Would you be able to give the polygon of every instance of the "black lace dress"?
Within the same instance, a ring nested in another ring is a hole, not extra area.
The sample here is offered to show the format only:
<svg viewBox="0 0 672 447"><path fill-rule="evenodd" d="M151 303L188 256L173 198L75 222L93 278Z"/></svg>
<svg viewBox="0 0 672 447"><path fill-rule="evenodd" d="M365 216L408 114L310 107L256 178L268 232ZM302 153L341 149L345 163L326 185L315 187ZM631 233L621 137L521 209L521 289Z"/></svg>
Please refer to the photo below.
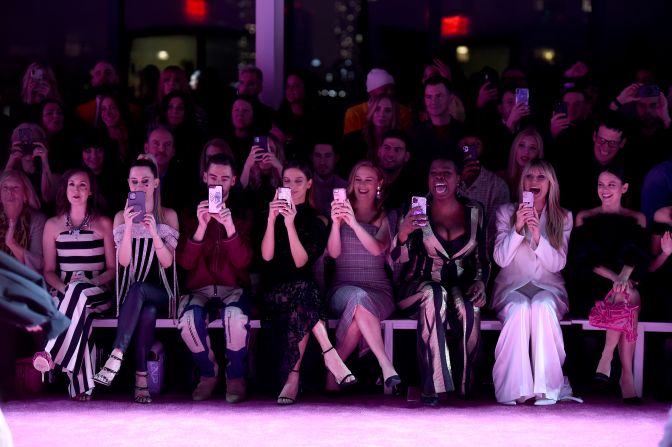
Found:
<svg viewBox="0 0 672 447"><path fill-rule="evenodd" d="M635 267L630 279L640 282L645 279L650 257L648 252L649 238L647 231L638 224L635 217L602 213L585 219L582 226L574 228L570 242L568 268L566 274L569 291L571 315L587 318L596 300L602 300L613 286L613 282L594 273L593 269L598 266L603 266L618 274L625 264Z"/></svg>
<svg viewBox="0 0 672 447"><path fill-rule="evenodd" d="M299 343L319 321L326 319L326 304L315 281L312 268L314 263L323 253L326 245L326 226L315 209L304 203L297 206L297 214L294 222L300 242L308 254L309 260L303 267L297 268L291 254L287 232L283 216L278 216L275 223L275 250L273 260L263 263L262 268L263 287L265 291L264 296L262 326L269 330L270 342L269 353L275 358L271 359L273 365L279 365L279 383L284 383L299 358Z"/></svg>

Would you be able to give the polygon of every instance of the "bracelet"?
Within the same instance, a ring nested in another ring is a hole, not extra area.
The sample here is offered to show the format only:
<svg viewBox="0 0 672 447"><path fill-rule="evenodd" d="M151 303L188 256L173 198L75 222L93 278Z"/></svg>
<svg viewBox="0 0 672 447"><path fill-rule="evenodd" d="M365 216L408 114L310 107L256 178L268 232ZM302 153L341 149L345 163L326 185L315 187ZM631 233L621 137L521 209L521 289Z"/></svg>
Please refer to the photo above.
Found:
<svg viewBox="0 0 672 447"><path fill-rule="evenodd" d="M612 102L616 107L618 109L620 109L623 105L616 97Z"/></svg>

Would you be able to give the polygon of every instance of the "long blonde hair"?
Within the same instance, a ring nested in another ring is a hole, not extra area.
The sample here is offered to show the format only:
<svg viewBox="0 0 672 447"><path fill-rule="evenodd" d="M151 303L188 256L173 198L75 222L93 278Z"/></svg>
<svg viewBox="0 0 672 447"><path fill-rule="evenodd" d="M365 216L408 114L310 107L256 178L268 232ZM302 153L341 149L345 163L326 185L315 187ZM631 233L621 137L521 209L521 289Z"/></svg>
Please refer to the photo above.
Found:
<svg viewBox="0 0 672 447"><path fill-rule="evenodd" d="M549 181L549 187L546 205L548 216L546 223L546 231L547 237L552 247L556 249L560 249L563 243L563 235L564 223L567 216L567 211L560 206L560 194L559 185L556 174L553 167L548 161L541 159L530 160L524 168L523 168L518 186L518 201L516 205L522 202L522 193L524 189L523 183L525 177L531 169L536 168L541 170ZM516 217L516 213L513 213L511 220L511 226L515 225Z"/></svg>
<svg viewBox="0 0 672 447"><path fill-rule="evenodd" d="M544 155L543 140L539 132L533 127L526 127L517 134L514 139L510 149L509 156L508 165L506 173L507 181L513 193L521 176L521 172L520 168L516 162L517 148L521 140L526 137L531 137L534 139L539 151L538 159L543 159Z"/></svg>
<svg viewBox="0 0 672 447"><path fill-rule="evenodd" d="M376 109L378 107L382 100L386 99L390 101L392 112L392 117L389 129L384 129L387 131L400 128L400 118L399 105L397 101L393 96L386 94L381 94L374 98L368 108L366 123L362 131L364 140L367 146L367 159L373 161L377 160L376 159L378 148L383 141L376 141L376 131L373 120Z"/></svg>

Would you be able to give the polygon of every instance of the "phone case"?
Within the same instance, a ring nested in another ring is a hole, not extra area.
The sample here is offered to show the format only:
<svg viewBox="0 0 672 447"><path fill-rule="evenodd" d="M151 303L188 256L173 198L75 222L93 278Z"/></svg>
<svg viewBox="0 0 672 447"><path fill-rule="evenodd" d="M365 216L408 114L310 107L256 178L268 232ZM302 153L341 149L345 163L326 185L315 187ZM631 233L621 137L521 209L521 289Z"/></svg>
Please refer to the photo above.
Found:
<svg viewBox="0 0 672 447"><path fill-rule="evenodd" d="M284 200L289 203L291 203L291 191L289 188L281 187L279 188L278 189L278 200Z"/></svg>
<svg viewBox="0 0 672 447"><path fill-rule="evenodd" d="M420 207L422 211L421 214L425 214L427 213L426 209L426 205L427 201L426 197L418 196L413 196L412 198L411 207L414 208Z"/></svg>
<svg viewBox="0 0 672 447"><path fill-rule="evenodd" d="M532 192L528 191L523 191L523 195L522 200L525 205L525 207L532 208L533 206L534 200L534 196Z"/></svg>
<svg viewBox="0 0 672 447"><path fill-rule="evenodd" d="M222 187L218 185L219 186L211 187L209 189L209 195L208 199L209 203L209 213L217 214L221 209L223 192Z"/></svg>
<svg viewBox="0 0 672 447"><path fill-rule="evenodd" d="M134 211L140 211L140 213L133 218L133 223L140 223L144 219L144 215L146 211L145 204L145 194L143 191L139 191L135 192L131 191L128 195L128 205L134 207Z"/></svg>
<svg viewBox="0 0 672 447"><path fill-rule="evenodd" d="M334 200L342 202L345 202L347 198L346 189L344 188L335 188L333 191L333 196Z"/></svg>

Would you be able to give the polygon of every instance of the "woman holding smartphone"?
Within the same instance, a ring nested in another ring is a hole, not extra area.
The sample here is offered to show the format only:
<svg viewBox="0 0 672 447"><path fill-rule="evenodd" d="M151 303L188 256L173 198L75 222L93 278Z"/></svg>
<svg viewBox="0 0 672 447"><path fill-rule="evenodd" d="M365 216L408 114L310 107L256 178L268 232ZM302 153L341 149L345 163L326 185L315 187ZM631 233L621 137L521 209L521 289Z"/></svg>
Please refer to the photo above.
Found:
<svg viewBox="0 0 672 447"><path fill-rule="evenodd" d="M460 180L460 164L454 160L438 159L431 162L428 181L429 193L424 210L420 198L414 198L416 203L401 221L396 239L393 243L392 259L403 264L402 275L405 280L399 293L398 307L405 313L418 320L417 349L421 378L422 401L431 405L438 405L438 394L458 389L461 395L468 395L470 391L472 368L480 339L480 308L486 304L485 286L489 270L483 230L483 212L479 204L458 197L457 190ZM454 369L449 354L446 331L447 323L459 343L459 354L452 357Z"/></svg>
<svg viewBox="0 0 672 447"><path fill-rule="evenodd" d="M99 195L94 176L88 169L74 169L65 173L57 194L58 215L48 220L45 226L43 238L43 247L45 267L44 272L45 281L56 291L60 311L71 320L69 328L56 338L48 341L44 351L36 353L32 363L37 370L45 372L58 365L66 372L70 380L69 392L72 399L80 401L89 401L94 387L91 359L91 348L96 349L90 341L92 320L111 307L111 294L108 286L115 276L114 245L111 220L99 213Z"/></svg>
<svg viewBox="0 0 672 447"><path fill-rule="evenodd" d="M264 298L265 309L263 322L271 331L277 360L280 364L280 379L284 386L277 400L278 405L295 404L299 389L299 374L302 357L308 341L308 336L312 331L321 348L326 367L335 377L338 384L342 386L354 385L356 380L341 359L328 338L325 322L325 306L313 277L312 268L315 261L324 251L326 231L326 219L320 216L307 201L307 195L312 183L312 173L306 164L301 162L291 162L285 167L282 177L284 188L280 188L270 203L266 229L262 240L261 251L264 262L264 276L266 291Z"/></svg>
<svg viewBox="0 0 672 447"><path fill-rule="evenodd" d="M579 212L576 218L576 227L572 236L570 264L574 270L571 276L576 284L576 291L571 295L583 298L580 302L572 303L572 311L586 318L593 304L609 295L614 303L627 303L632 309L628 323L628 331L606 330L605 345L594 378L599 387L609 383L614 350L618 347L621 364L621 377L620 382L623 400L627 404L640 404L640 398L636 396L632 367L637 330L637 318L639 313L640 297L638 283L649 268L648 239L645 216L641 213L624 208L621 203L623 194L627 192L629 185L624 179L623 168L610 167L603 170L598 177L597 191L602 203L599 207Z"/></svg>
<svg viewBox="0 0 672 447"><path fill-rule="evenodd" d="M537 159L529 163L523 168L518 190L519 202L501 206L497 212L497 233L493 257L501 269L495 280L492 305L504 325L496 347L493 377L497 402L508 405L514 405L536 397L535 405L548 405L556 403L564 380L562 367L565 357L564 344L559 321L568 309L568 302L561 271L565 267L568 242L573 223L571 212L560 207L560 193L556 175L551 165L546 161ZM523 203L523 192L532 192L532 203Z"/></svg>
<svg viewBox="0 0 672 447"><path fill-rule="evenodd" d="M356 164L351 173L347 189L347 197L335 197L331 205L332 224L327 246L327 254L335 259L336 267L330 298L330 309L340 317L336 333L336 350L341 358L348 358L359 343L360 348L370 349L376 357L381 368L384 382L388 386L398 385L401 381L385 351L380 329L380 321L388 317L394 310L391 285L385 269L386 257L390 244L390 232L386 214L383 210L380 196L383 179L382 171L370 162L363 161ZM339 388L333 375L329 374L327 378L327 390L334 391ZM346 189L335 190L334 196L346 192Z"/></svg>
<svg viewBox="0 0 672 447"><path fill-rule="evenodd" d="M163 310L170 303L169 313L173 314L177 286L174 259L174 254L179 236L179 227L176 211L161 207L158 170L152 159L148 157L134 161L129 171L129 203L126 209L117 213L114 220L114 239L117 250L117 285L118 325L112 353L102 369L93 379L100 384L109 386L117 374L131 339L136 331L136 372L134 400L138 403L151 403L151 398L147 385L147 356L153 342L157 310ZM141 204L132 205L144 196L144 211Z"/></svg>

